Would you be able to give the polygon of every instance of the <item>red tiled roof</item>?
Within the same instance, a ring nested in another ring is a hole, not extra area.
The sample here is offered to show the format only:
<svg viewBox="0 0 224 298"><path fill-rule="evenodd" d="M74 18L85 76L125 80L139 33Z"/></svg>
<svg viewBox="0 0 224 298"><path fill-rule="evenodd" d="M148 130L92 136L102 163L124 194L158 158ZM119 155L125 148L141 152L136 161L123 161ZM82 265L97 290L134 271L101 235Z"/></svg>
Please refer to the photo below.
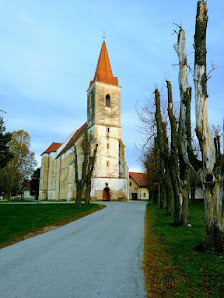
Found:
<svg viewBox="0 0 224 298"><path fill-rule="evenodd" d="M138 186L142 187L146 187L147 185L147 174L143 173L129 172L129 176L138 184Z"/></svg>
<svg viewBox="0 0 224 298"><path fill-rule="evenodd" d="M63 144L61 143L57 143L53 142L41 155L45 154L44 153L54 152Z"/></svg>
<svg viewBox="0 0 224 298"><path fill-rule="evenodd" d="M77 130L76 130L74 134L69 141L62 151L60 152L58 156L59 156L63 153L73 145L75 144L78 139L79 139L86 129L87 127L87 122L86 122Z"/></svg>
<svg viewBox="0 0 224 298"><path fill-rule="evenodd" d="M90 82L90 87L94 81L97 81L107 83L109 84L118 86L118 78L113 76L113 75L108 54L105 42L105 40L102 45L100 54L93 81Z"/></svg>

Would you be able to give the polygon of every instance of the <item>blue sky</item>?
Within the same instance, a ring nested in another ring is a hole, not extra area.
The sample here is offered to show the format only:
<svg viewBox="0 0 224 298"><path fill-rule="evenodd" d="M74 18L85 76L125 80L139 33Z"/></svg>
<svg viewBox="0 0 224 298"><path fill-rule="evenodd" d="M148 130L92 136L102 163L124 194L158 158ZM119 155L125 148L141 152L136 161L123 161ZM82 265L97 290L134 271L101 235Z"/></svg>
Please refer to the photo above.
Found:
<svg viewBox="0 0 224 298"><path fill-rule="evenodd" d="M94 75L105 31L107 47L114 76L118 77L119 83L122 87L121 94L121 110L122 138L126 148L127 163L131 171L141 169L141 164L136 161L138 154L134 146L140 142L142 137L137 128L138 120L136 113L136 102L139 107L143 106L146 99L150 98L155 88L165 86L164 78L171 80L173 85L174 99L179 100L178 83L178 68L171 65L178 63L177 56L173 48L177 36L172 34L175 27L173 23L181 24L186 31L186 49L189 54L193 52L193 41L197 0L186 1L170 0L109 1L38 0L34 1L16 0L0 0L0 109L7 112L5 118L8 131L23 129L31 135L31 149L36 153L36 158L40 166L40 154L53 142L63 142L77 126L81 126L86 120L86 91ZM221 126L224 113L224 40L223 36L224 28L224 20L223 16L224 0L208 0L208 7L209 20L207 33L208 69L209 71L212 60L217 68L212 74L212 78L208 82L208 88L209 96L208 103L209 123ZM193 54L188 56L188 61L193 68ZM189 76L189 83L193 86L193 79Z"/></svg>

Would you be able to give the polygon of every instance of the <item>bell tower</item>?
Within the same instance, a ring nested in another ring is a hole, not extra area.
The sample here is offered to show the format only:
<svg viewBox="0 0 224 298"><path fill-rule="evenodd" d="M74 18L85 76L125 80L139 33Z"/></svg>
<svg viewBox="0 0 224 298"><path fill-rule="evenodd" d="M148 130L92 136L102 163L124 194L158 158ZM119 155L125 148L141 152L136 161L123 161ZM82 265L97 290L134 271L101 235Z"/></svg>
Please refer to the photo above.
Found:
<svg viewBox="0 0 224 298"><path fill-rule="evenodd" d="M94 77L89 86L87 93L87 120L88 128L91 133L98 142L98 146L96 162L94 170L95 183L98 178L102 179L96 183L100 184L103 191L104 186L112 192L113 185L118 184L122 182L115 179L126 178L125 148L121 141L121 131L120 108L120 92L121 88L118 84L118 78L113 76L109 58L105 41L103 41ZM117 185L115 188L119 188Z"/></svg>
<svg viewBox="0 0 224 298"><path fill-rule="evenodd" d="M117 77L114 77L112 71L107 50L105 41L104 40L101 50L93 81L90 82L89 90L88 88L87 93L87 122L89 128L95 125L100 125L120 127L120 91L121 87L118 85L118 81Z"/></svg>

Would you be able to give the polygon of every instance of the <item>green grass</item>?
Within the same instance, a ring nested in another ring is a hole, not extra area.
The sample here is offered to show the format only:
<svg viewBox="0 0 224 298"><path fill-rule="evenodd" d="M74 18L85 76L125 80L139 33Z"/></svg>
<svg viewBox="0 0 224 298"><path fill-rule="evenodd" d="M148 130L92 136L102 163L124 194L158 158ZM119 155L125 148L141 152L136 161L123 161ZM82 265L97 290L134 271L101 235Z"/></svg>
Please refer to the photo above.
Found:
<svg viewBox="0 0 224 298"><path fill-rule="evenodd" d="M167 252L169 257L167 261L166 257L162 261L164 266L165 264L171 261L173 268L177 268L184 277L179 282L174 280L177 275L169 276L170 282L175 285L171 290L167 297L170 295L175 295L185 297L223 297L224 287L224 257L213 252L198 252L195 250L195 246L205 241L205 231L204 208L202 203L193 204L189 206L189 217L192 227L174 227L170 224L174 221L172 216L163 216L164 211L154 204L150 202L147 206L148 219L150 217L150 225L151 233L158 235L159 239L157 246L159 246L159 250ZM147 241L150 241L150 233L149 238Z"/></svg>
<svg viewBox="0 0 224 298"><path fill-rule="evenodd" d="M22 200L24 199L20 200L15 199L14 201L14 199L9 202L6 200L0 200L0 203L17 203L30 202L34 202L35 203L36 202L37 204L37 201L33 200L26 199Z"/></svg>
<svg viewBox="0 0 224 298"><path fill-rule="evenodd" d="M0 245L7 242L12 240L17 236L25 232L32 231L39 228L61 221L66 221L70 219L77 219L91 213L106 207L102 205L94 204L83 206L79 209L75 209L73 204L61 204L29 204L25 205L11 204L1 204L0 209Z"/></svg>

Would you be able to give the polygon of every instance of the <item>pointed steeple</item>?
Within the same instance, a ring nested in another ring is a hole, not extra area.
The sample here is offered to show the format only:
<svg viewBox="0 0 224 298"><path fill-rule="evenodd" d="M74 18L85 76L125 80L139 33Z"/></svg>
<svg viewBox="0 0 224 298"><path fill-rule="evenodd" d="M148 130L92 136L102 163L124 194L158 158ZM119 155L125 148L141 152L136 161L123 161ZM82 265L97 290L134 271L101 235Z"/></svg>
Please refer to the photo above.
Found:
<svg viewBox="0 0 224 298"><path fill-rule="evenodd" d="M94 81L97 81L109 84L118 86L118 78L113 76L113 75L108 54L105 41L103 41L100 54L93 81L90 82L90 87Z"/></svg>

